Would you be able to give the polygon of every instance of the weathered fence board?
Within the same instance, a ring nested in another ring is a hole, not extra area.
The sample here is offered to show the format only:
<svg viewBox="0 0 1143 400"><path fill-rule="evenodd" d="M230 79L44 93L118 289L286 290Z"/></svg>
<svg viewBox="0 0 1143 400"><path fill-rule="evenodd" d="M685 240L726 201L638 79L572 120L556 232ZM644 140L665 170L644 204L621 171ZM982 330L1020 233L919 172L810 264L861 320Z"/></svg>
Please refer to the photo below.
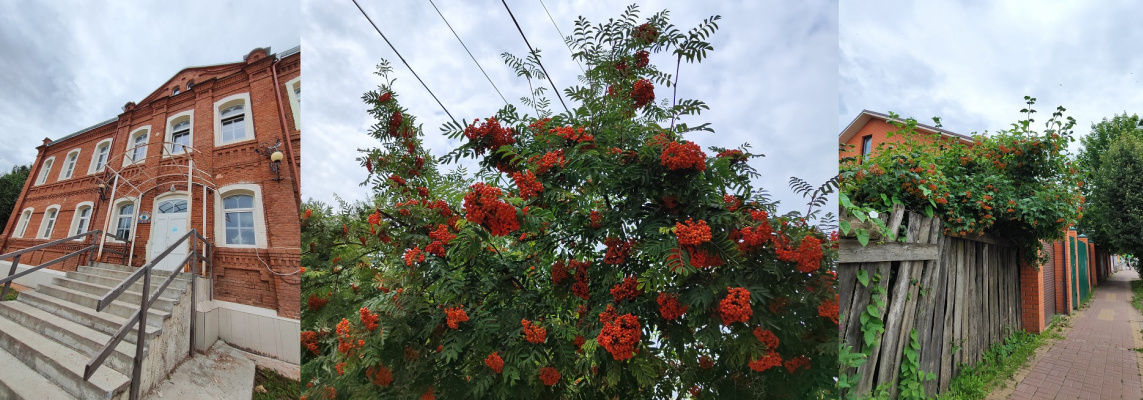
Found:
<svg viewBox="0 0 1143 400"><path fill-rule="evenodd" d="M932 397L947 390L952 379L964 366L978 364L990 345L999 341L1019 324L1019 281L1017 251L1007 239L988 237L949 237L943 235L942 221L895 208L885 219L890 232L898 232L899 224L906 223L905 233L899 242L861 247L852 241L842 240L838 279L841 315L841 339L856 352L866 351L859 316L870 305L870 290L856 279L857 271L865 271L881 290L885 307L879 310L886 331L870 351L869 359L860 367L844 372L859 374L853 393L870 394L877 386L885 386L895 399L911 331L917 330L920 347L919 364L921 370L935 375L937 379L924 383L926 393Z"/></svg>

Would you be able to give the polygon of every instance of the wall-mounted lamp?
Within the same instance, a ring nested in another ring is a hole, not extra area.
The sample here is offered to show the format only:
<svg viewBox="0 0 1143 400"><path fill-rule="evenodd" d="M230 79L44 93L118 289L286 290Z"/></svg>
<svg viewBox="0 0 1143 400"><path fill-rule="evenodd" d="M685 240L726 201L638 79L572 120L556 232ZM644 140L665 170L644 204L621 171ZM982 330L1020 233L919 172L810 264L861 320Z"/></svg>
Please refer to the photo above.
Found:
<svg viewBox="0 0 1143 400"><path fill-rule="evenodd" d="M100 182L97 186L99 192L100 200L102 201L106 201L106 195L105 191L107 187L108 186L104 183Z"/></svg>
<svg viewBox="0 0 1143 400"><path fill-rule="evenodd" d="M281 181L282 179L280 175L280 164L285 155L277 149L281 144L280 138L273 146L261 145L265 148L255 148L254 151L261 155L267 156L271 161L270 168L275 174L275 181Z"/></svg>

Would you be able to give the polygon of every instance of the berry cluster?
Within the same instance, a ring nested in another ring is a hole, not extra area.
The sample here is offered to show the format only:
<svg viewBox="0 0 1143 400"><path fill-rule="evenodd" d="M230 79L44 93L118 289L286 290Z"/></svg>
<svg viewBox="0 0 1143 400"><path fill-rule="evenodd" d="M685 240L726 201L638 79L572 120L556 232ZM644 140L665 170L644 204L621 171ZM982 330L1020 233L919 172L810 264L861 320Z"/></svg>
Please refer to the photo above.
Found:
<svg viewBox="0 0 1143 400"><path fill-rule="evenodd" d="M336 332L339 340L338 351L342 354L348 356L349 352L355 347L352 339L350 336L350 330L349 321L344 318L336 325Z"/></svg>
<svg viewBox="0 0 1143 400"><path fill-rule="evenodd" d="M445 309L447 317L447 324L450 328L454 329L458 329L460 322L464 322L469 320L467 313L463 310L461 306L449 308Z"/></svg>
<svg viewBox="0 0 1143 400"><path fill-rule="evenodd" d="M551 266L551 272L553 283L553 285L560 285L566 280L570 277L568 273L567 269L563 260L558 260Z"/></svg>
<svg viewBox="0 0 1143 400"><path fill-rule="evenodd" d="M566 163L566 160L563 154L563 150L557 150L553 151L547 152L541 156L531 156L528 161L536 166L536 175L543 175L553 168L557 166L563 167Z"/></svg>
<svg viewBox="0 0 1143 400"><path fill-rule="evenodd" d="M654 86L648 79L642 79L635 82L631 93L631 97L634 102L635 109L642 108L653 102L655 99Z"/></svg>
<svg viewBox="0 0 1143 400"><path fill-rule="evenodd" d="M392 96L392 93L388 92L386 92L378 97L377 101L380 103L385 103L391 100Z"/></svg>
<svg viewBox="0 0 1143 400"><path fill-rule="evenodd" d="M364 325L368 331L375 331L378 327L379 315L371 313L367 307L362 307L359 311L361 320Z"/></svg>
<svg viewBox="0 0 1143 400"><path fill-rule="evenodd" d="M699 356L698 364L700 368L705 369L711 369L714 365L714 360L710 357L706 355Z"/></svg>
<svg viewBox="0 0 1143 400"><path fill-rule="evenodd" d="M768 222L764 222L756 227L746 227L739 230L732 230L730 234L730 239L738 245L739 250L746 254L757 250L762 246L770 241L772 237L772 229Z"/></svg>
<svg viewBox="0 0 1143 400"><path fill-rule="evenodd" d="M771 350L758 359L750 361L747 366L753 370L759 372L763 372L771 368L781 366L782 362L781 356L775 351Z"/></svg>
<svg viewBox="0 0 1143 400"><path fill-rule="evenodd" d="M438 224L437 229L429 233L430 238L435 240L425 247L425 251L443 258L446 254L444 246L446 246L454 239L458 236L451 233L446 225L442 224Z"/></svg>
<svg viewBox="0 0 1143 400"><path fill-rule="evenodd" d="M573 341L573 346L575 346L577 352L582 352L582 345L586 343L586 342L585 338L581 335L577 335L575 339Z"/></svg>
<svg viewBox="0 0 1143 400"><path fill-rule="evenodd" d="M711 241L711 229L705 221L701 220L696 223L692 219L688 219L685 223L676 222L676 235L680 244L686 246L695 246Z"/></svg>
<svg viewBox="0 0 1143 400"><path fill-rule="evenodd" d="M633 240L625 241L621 241L619 238L613 237L606 238L604 243L607 248L603 262L607 264L618 265L623 264L635 242Z"/></svg>
<svg viewBox="0 0 1143 400"><path fill-rule="evenodd" d="M477 127L477 119L465 129L464 134L469 140L474 142L474 148L477 154L483 154L487 149L495 150L505 145L509 145L516 142L513 136L513 132L509 129L501 126L495 117L488 119Z"/></svg>
<svg viewBox="0 0 1143 400"><path fill-rule="evenodd" d="M572 286L572 293L581 299L588 300L590 296L588 287L589 277L587 273L587 269L591 264L587 262L581 262L577 260L570 260L568 264L569 269L574 269L575 271L574 277L576 281Z"/></svg>
<svg viewBox="0 0 1143 400"><path fill-rule="evenodd" d="M391 370L384 366L378 365L379 366L366 368L366 375L370 382L374 384L374 385L388 387L393 381L393 376Z"/></svg>
<svg viewBox="0 0 1143 400"><path fill-rule="evenodd" d="M771 331L767 329L763 329L760 327L756 327L753 329L753 333L759 341L766 345L766 350L772 350L776 351L779 345L779 340L775 334Z"/></svg>
<svg viewBox="0 0 1143 400"><path fill-rule="evenodd" d="M741 200L735 196L730 194L724 194L723 199L724 204L726 204L727 209L731 212L735 212L741 205Z"/></svg>
<svg viewBox="0 0 1143 400"><path fill-rule="evenodd" d="M635 53L635 64L636 68L644 68L649 65L649 52L645 50L642 50Z"/></svg>
<svg viewBox="0 0 1143 400"><path fill-rule="evenodd" d="M421 395L420 400L435 400L434 389L431 387L429 387L426 392Z"/></svg>
<svg viewBox="0 0 1143 400"><path fill-rule="evenodd" d="M392 114L389 121L389 132L391 136L398 136L398 131L403 122L403 116L401 112L397 111Z"/></svg>
<svg viewBox="0 0 1143 400"><path fill-rule="evenodd" d="M504 236L519 229L520 225L517 219L515 207L500 199L502 193L500 189L483 183L477 183L469 187L473 190L464 196L464 207L468 221L482 225L496 236Z"/></svg>
<svg viewBox="0 0 1143 400"><path fill-rule="evenodd" d="M599 212L594 210L590 212L589 218L590 222L590 226L595 229L599 229L602 225L602 214Z"/></svg>
<svg viewBox="0 0 1143 400"><path fill-rule="evenodd" d="M659 307L660 313L665 320L673 320L681 317L687 310L690 306L684 306L678 301L678 294L660 292L657 300Z"/></svg>
<svg viewBox="0 0 1143 400"><path fill-rule="evenodd" d="M723 265L723 260L716 254L697 247L685 247L689 254L691 265L697 268L709 268Z"/></svg>
<svg viewBox="0 0 1143 400"><path fill-rule="evenodd" d="M328 303L328 299L320 297L311 294L308 300L308 308L313 311L318 311L322 309Z"/></svg>
<svg viewBox="0 0 1143 400"><path fill-rule="evenodd" d="M504 363L503 359L499 356L498 352L492 352L484 361L485 365L492 369L495 373L500 374L503 369Z"/></svg>
<svg viewBox="0 0 1143 400"><path fill-rule="evenodd" d="M537 180L535 175L530 171L524 171L522 172L516 172L511 175L519 190L522 199L527 200L531 198L536 197L543 192L543 185Z"/></svg>
<svg viewBox="0 0 1143 400"><path fill-rule="evenodd" d="M525 339L529 342L537 344L543 344L546 340L546 328L541 327L537 324L533 324L531 320L523 319L522 320L523 331L525 335Z"/></svg>
<svg viewBox="0 0 1143 400"><path fill-rule="evenodd" d="M420 248L417 246L407 250L404 256L404 259L407 266L411 266L415 263L425 261L425 257Z"/></svg>
<svg viewBox="0 0 1143 400"><path fill-rule="evenodd" d="M636 27L632 35L636 42L643 45L648 45L657 40L659 33L657 29L649 23L645 23Z"/></svg>
<svg viewBox="0 0 1143 400"><path fill-rule="evenodd" d="M787 240L782 240L782 245L776 246L775 250L779 260L787 262L797 262L797 270L803 273L809 273L819 269L823 255L821 247L821 240L813 236L807 235L796 250L786 244Z"/></svg>
<svg viewBox="0 0 1143 400"><path fill-rule="evenodd" d="M715 157L722 158L730 158L732 163L742 162L747 160L747 156L741 151L736 149L730 149L717 153Z"/></svg>
<svg viewBox="0 0 1143 400"><path fill-rule="evenodd" d="M818 308L818 315L824 317L828 318L835 324L839 323L838 317L839 307L838 302L836 298L832 300L827 300L821 303Z"/></svg>
<svg viewBox="0 0 1143 400"><path fill-rule="evenodd" d="M704 171L706 167L705 160L706 155L697 144L689 141L685 141L681 143L677 142L667 143L661 155L661 164L674 171L692 169L699 171Z"/></svg>
<svg viewBox="0 0 1143 400"><path fill-rule="evenodd" d="M314 331L307 331L301 331L301 344L314 355L317 356L319 353L317 341L318 341L318 333Z"/></svg>
<svg viewBox="0 0 1143 400"><path fill-rule="evenodd" d="M719 309L718 309L724 325L729 325L734 322L741 322L746 323L753 314L753 311L750 305L750 292L744 288L729 288L727 297L720 301Z"/></svg>
<svg viewBox="0 0 1143 400"><path fill-rule="evenodd" d="M801 369L810 369L810 360L806 355L802 355L785 361L784 366L788 372L792 374Z"/></svg>
<svg viewBox="0 0 1143 400"><path fill-rule="evenodd" d="M636 316L629 314L626 314L615 317L612 321L604 322L604 326L596 340L609 352L610 352L615 360L620 361L628 359L634 356L635 350L641 339L641 327Z"/></svg>
<svg viewBox="0 0 1143 400"><path fill-rule="evenodd" d="M623 300L634 300L644 292L638 289L638 282L634 276L628 276L620 283L614 286L609 292L613 295L615 303L618 303Z"/></svg>
<svg viewBox="0 0 1143 400"><path fill-rule="evenodd" d="M557 127L549 130L549 133L553 134L570 142L575 142L579 143L584 142L594 141L593 135L585 133L585 127L580 127L576 128L570 127Z"/></svg>
<svg viewBox="0 0 1143 400"><path fill-rule="evenodd" d="M389 177L390 180L394 182L399 186L404 186L407 184L406 180L399 176L394 174Z"/></svg>
<svg viewBox="0 0 1143 400"><path fill-rule="evenodd" d="M545 367L541 368L539 378L544 384L548 386L552 386L556 384L559 380L561 376L557 370L553 367Z"/></svg>

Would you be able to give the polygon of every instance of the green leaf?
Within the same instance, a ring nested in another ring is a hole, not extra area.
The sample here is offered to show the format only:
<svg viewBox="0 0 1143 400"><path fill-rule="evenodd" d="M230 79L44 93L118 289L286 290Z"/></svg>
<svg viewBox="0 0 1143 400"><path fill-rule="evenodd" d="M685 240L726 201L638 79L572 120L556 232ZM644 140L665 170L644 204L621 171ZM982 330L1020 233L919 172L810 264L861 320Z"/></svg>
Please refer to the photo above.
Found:
<svg viewBox="0 0 1143 400"><path fill-rule="evenodd" d="M839 226L843 235L848 235L851 229L851 224L847 221L844 220L839 222Z"/></svg>
<svg viewBox="0 0 1143 400"><path fill-rule="evenodd" d="M859 242L863 247L867 246L869 241L870 236L868 230L861 228L856 230L856 235Z"/></svg>
<svg viewBox="0 0 1143 400"><path fill-rule="evenodd" d="M869 285L869 278L868 271L864 270L858 270L857 273L857 278L862 285L868 287Z"/></svg>

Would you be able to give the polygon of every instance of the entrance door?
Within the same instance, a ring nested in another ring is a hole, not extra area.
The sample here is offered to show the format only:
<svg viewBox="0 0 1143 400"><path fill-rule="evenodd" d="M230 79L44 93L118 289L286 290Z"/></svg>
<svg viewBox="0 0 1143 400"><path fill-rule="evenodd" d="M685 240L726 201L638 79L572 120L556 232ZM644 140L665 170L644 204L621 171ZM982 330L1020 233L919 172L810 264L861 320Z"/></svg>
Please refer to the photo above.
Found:
<svg viewBox="0 0 1143 400"><path fill-rule="evenodd" d="M1077 274L1078 267L1076 253L1076 243L1075 238L1069 236L1070 253L1071 255L1070 260L1070 264L1068 265L1071 277L1072 303L1072 309L1077 309L1080 302L1078 290L1078 272Z"/></svg>
<svg viewBox="0 0 1143 400"><path fill-rule="evenodd" d="M187 199L178 197L170 197L159 202L152 220L151 241L151 256L156 257L186 234L187 214ZM187 255L188 242L184 241L181 245L170 252L155 268L159 270L171 271L176 270Z"/></svg>
<svg viewBox="0 0 1143 400"><path fill-rule="evenodd" d="M1087 245L1082 242L1077 243L1079 262L1079 286L1081 301L1086 301L1090 294L1090 286L1089 281L1090 274L1089 269Z"/></svg>

